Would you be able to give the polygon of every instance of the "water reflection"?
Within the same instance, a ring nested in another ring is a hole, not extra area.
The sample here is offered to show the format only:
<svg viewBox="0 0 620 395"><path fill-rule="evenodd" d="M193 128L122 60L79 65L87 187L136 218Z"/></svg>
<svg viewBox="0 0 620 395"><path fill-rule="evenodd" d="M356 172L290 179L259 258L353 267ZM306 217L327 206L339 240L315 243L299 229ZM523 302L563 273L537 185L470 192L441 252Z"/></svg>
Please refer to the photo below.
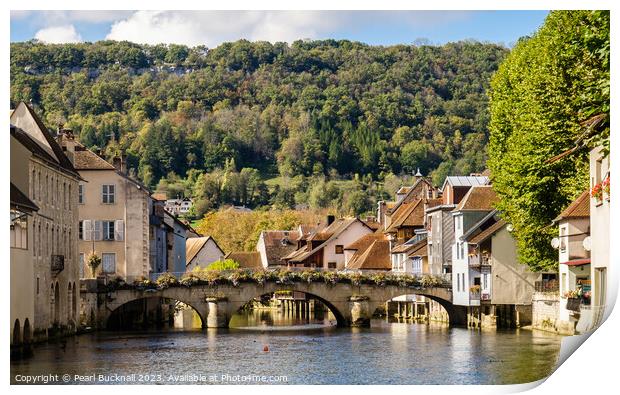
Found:
<svg viewBox="0 0 620 395"><path fill-rule="evenodd" d="M484 332L433 324L418 324L372 320L370 328L336 328L334 316L295 317L278 310L256 310L242 312L233 318L233 329L180 330L176 329L130 332L103 332L68 338L65 347L56 342L35 347L33 357L11 362L11 379L14 383L16 374L99 374L136 374L163 375L166 380L173 375L193 373L222 377L227 374L246 375L286 376L289 384L504 384L530 382L546 377L555 369L561 337L544 333L520 330ZM263 351L265 345L269 346L269 352Z"/></svg>

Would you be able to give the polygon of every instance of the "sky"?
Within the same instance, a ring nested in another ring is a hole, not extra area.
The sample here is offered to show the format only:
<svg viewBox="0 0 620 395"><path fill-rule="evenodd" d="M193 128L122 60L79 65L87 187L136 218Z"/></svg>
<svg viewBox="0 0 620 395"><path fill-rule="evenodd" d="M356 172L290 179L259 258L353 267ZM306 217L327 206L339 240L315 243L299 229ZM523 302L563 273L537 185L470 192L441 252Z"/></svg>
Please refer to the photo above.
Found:
<svg viewBox="0 0 620 395"><path fill-rule="evenodd" d="M205 45L212 48L222 43L239 39L293 42L298 39L346 39L376 45L411 44L420 39L436 44L469 39L512 46L520 37L532 34L543 22L549 11L111 11L11 11L11 42L35 39L50 43L91 42L105 39L122 40L148 44L170 43L185 44L190 46Z"/></svg>

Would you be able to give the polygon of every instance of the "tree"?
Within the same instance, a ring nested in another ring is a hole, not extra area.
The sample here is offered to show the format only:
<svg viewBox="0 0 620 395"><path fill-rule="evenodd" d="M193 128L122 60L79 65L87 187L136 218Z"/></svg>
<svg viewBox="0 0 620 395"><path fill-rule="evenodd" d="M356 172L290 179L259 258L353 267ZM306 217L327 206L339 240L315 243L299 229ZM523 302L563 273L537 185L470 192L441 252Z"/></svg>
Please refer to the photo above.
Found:
<svg viewBox="0 0 620 395"><path fill-rule="evenodd" d="M585 150L556 161L549 160L575 145L575 141L587 131L583 124L592 114L609 114L609 40L609 11L557 11L549 14L543 26L531 38L521 40L502 64L491 82L489 165L494 188L501 199L497 206L503 213L504 218L513 225L520 260L534 269L551 269L557 267L557 253L550 247L550 240L558 231L548 225L570 202L588 187L588 162Z"/></svg>

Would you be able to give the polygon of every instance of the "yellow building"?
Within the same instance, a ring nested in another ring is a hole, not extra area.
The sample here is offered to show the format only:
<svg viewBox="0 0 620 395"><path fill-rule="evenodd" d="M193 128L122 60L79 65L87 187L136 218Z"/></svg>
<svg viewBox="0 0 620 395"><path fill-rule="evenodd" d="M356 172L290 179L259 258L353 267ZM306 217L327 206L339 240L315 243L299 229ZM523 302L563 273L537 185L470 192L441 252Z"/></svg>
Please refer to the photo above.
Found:
<svg viewBox="0 0 620 395"><path fill-rule="evenodd" d="M77 188L80 177L69 160L48 130L30 107L21 102L11 114L11 183L38 207L38 211L32 211L32 217L27 218L27 232L25 252L13 248L11 267L18 265L23 275L11 279L12 305L16 312L29 308L32 302L33 318L28 320L29 329L24 330L25 319L21 323L21 339L44 339L55 333L74 333L77 327L78 283L77 244ZM16 319L11 325L12 334L16 326ZM30 256L30 263L22 264L27 261L26 255ZM26 294L32 294L32 300Z"/></svg>

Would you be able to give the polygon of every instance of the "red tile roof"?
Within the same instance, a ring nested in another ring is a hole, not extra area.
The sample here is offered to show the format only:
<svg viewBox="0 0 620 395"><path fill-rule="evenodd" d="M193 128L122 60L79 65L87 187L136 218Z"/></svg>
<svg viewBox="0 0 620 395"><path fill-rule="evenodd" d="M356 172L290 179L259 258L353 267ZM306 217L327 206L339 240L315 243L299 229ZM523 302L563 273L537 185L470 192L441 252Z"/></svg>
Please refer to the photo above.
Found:
<svg viewBox="0 0 620 395"><path fill-rule="evenodd" d="M347 269L380 270L392 270L389 247L389 240L376 240L362 252L358 250L347 264Z"/></svg>
<svg viewBox="0 0 620 395"><path fill-rule="evenodd" d="M584 218L590 216L590 207L589 192L586 190L565 209L561 213L555 220L556 222L564 219L577 218Z"/></svg>
<svg viewBox="0 0 620 395"><path fill-rule="evenodd" d="M499 200L495 192L490 185L479 185L477 186L472 186L464 197L455 209L454 211L462 211L466 210L479 211L489 211L493 210L493 205Z"/></svg>

